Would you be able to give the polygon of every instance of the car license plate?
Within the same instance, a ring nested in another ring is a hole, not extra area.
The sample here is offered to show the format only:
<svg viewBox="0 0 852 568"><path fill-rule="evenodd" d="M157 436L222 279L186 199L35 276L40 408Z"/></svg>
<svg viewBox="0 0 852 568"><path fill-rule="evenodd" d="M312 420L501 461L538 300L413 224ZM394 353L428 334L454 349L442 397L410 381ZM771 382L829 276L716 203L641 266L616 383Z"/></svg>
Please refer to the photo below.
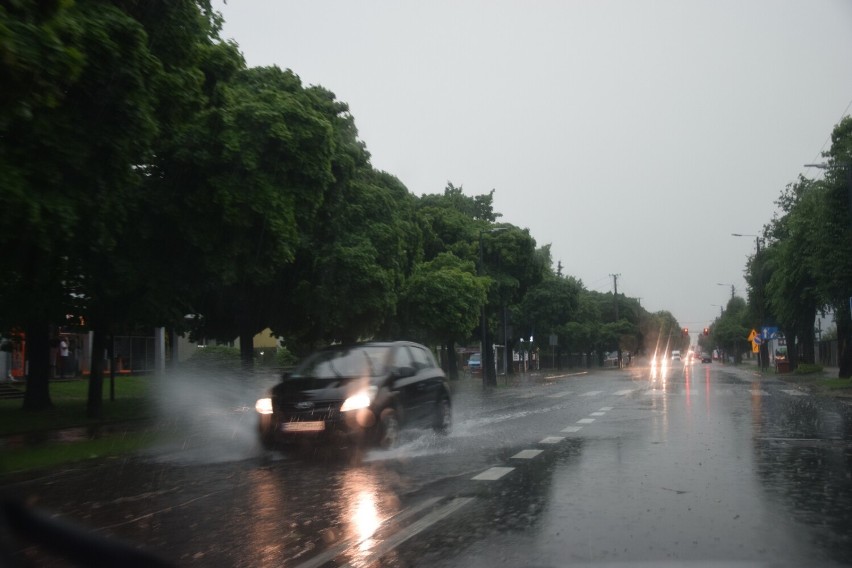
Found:
<svg viewBox="0 0 852 568"><path fill-rule="evenodd" d="M282 424L281 427L282 431L289 432L312 432L323 431L325 428L325 421L304 421L302 422L287 422Z"/></svg>

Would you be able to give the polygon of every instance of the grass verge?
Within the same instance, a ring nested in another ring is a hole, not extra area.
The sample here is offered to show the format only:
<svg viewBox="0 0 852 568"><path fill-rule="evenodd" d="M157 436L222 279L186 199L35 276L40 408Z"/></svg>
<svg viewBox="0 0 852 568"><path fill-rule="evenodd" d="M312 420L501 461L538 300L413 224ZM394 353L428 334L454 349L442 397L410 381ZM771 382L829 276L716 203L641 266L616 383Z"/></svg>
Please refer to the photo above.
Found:
<svg viewBox="0 0 852 568"><path fill-rule="evenodd" d="M0 474L55 467L62 464L83 460L125 454L150 446L157 440L151 431L117 428L112 430L97 428L105 425L142 420L154 415L152 395L155 378L143 376L120 376L115 380L115 401L109 401L109 379L104 380L104 398L101 419L93 419L86 416L88 380L50 383L50 394L54 409L38 412L23 411L21 399L0 400L0 437L22 437L24 442L11 443L4 447L1 441ZM51 436L38 434L77 428L91 428L96 435Z"/></svg>
<svg viewBox="0 0 852 568"><path fill-rule="evenodd" d="M109 401L109 379L104 381L103 417L99 419L86 418L86 409L88 390L88 381L84 380L50 383L50 396L55 407L51 410L36 412L23 411L21 399L0 400L0 436L66 428L142 419L152 415L153 406L150 395L153 389L153 377L116 377L116 400Z"/></svg>
<svg viewBox="0 0 852 568"><path fill-rule="evenodd" d="M91 439L68 443L64 442L52 442L29 447L5 449L3 458L0 462L0 474L16 473L38 469L45 469L69 463L125 454L149 447L157 440L157 436L152 432L125 432L96 439Z"/></svg>

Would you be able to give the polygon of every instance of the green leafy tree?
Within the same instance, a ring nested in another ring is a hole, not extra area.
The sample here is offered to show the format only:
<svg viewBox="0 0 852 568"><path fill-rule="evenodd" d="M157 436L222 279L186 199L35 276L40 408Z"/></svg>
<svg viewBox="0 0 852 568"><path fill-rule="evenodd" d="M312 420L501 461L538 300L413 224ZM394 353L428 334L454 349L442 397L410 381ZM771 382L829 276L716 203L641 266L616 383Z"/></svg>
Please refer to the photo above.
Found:
<svg viewBox="0 0 852 568"><path fill-rule="evenodd" d="M475 265L468 261L463 261L451 253L442 253L433 260L418 265L406 284L403 297L404 315L412 337L428 343L437 343L445 346L447 353L455 353L455 343L467 340L479 325L480 311L486 300L489 278L475 275ZM458 372L454 357L449 357L447 363L450 379L457 379Z"/></svg>
<svg viewBox="0 0 852 568"><path fill-rule="evenodd" d="M557 335L557 346L561 347L567 339L564 335L564 326L569 322L576 319L579 305L582 282L572 277L561 277L551 272L546 274L541 282L531 287L524 296L519 307L519 312L522 316L521 322L524 327L535 328L535 332L539 338L539 344L544 344L544 340L551 335Z"/></svg>
<svg viewBox="0 0 852 568"><path fill-rule="evenodd" d="M847 116L832 130L832 144L826 155L829 167L824 178L824 195L815 221L820 237L815 244L816 251L814 269L819 279L821 292L827 304L835 314L838 334L839 378L852 378L852 314L849 307L849 299L852 295L852 117Z"/></svg>
<svg viewBox="0 0 852 568"><path fill-rule="evenodd" d="M325 201L316 223L303 242L294 267L283 275L282 289L291 291L286 310L281 312L274 329L291 338L294 342L309 348L319 343L338 341L348 342L380 336L395 337L397 333L395 318L406 276L410 274L421 253L419 228L415 216L416 198L392 175L375 171L366 162L346 186L338 189Z"/></svg>
<svg viewBox="0 0 852 568"><path fill-rule="evenodd" d="M347 169L351 169L349 151L362 152L360 145L346 134L354 131L346 105L335 100L332 94L318 87L305 88L293 72L270 68L238 69L228 80L220 82L211 95L209 106L197 112L195 120L177 137L170 156L163 161L164 183L160 190L175 214L175 243L183 243L178 256L186 258L194 273L186 277L196 291L192 301L194 312L202 315L197 333L221 339L239 337L242 362L247 368L253 364L252 336L270 324L271 312L279 302L272 285L284 269L293 263L305 234L311 230L328 191ZM225 58L220 58L226 71L233 65Z"/></svg>

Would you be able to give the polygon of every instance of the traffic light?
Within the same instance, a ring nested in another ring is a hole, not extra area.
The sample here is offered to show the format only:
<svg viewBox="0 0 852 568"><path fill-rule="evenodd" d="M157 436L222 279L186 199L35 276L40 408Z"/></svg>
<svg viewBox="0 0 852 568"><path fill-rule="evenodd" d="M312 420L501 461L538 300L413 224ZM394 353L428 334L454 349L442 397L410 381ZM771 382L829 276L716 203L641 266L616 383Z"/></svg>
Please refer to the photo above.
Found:
<svg viewBox="0 0 852 568"><path fill-rule="evenodd" d="M708 327L704 327L703 331L703 335L708 336L710 332Z"/></svg>
<svg viewBox="0 0 852 568"><path fill-rule="evenodd" d="M688 335L688 328L684 327L682 331L684 336Z"/></svg>

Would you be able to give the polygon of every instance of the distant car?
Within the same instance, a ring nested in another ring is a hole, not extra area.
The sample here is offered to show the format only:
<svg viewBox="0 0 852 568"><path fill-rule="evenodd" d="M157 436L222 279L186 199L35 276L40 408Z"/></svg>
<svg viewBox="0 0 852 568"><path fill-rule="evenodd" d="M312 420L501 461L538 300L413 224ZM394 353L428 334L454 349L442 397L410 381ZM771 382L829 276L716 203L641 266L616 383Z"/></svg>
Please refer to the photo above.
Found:
<svg viewBox="0 0 852 568"><path fill-rule="evenodd" d="M467 363L468 370L472 373L478 373L481 369L481 353L473 353L468 360Z"/></svg>
<svg viewBox="0 0 852 568"><path fill-rule="evenodd" d="M682 360L680 351L678 350L673 350L671 354L671 357L672 361L680 361Z"/></svg>
<svg viewBox="0 0 852 568"><path fill-rule="evenodd" d="M701 362L704 363L710 363L712 362L712 358L710 354L705 352L701 354Z"/></svg>
<svg viewBox="0 0 852 568"><path fill-rule="evenodd" d="M439 433L447 433L451 427L451 393L446 377L427 347L411 342L371 342L345 346L337 345L316 352L303 361L264 397L257 401L260 441L265 448L272 449L287 443L305 440L344 440L357 447L368 446L390 447L395 445L402 427L430 427Z"/></svg>

